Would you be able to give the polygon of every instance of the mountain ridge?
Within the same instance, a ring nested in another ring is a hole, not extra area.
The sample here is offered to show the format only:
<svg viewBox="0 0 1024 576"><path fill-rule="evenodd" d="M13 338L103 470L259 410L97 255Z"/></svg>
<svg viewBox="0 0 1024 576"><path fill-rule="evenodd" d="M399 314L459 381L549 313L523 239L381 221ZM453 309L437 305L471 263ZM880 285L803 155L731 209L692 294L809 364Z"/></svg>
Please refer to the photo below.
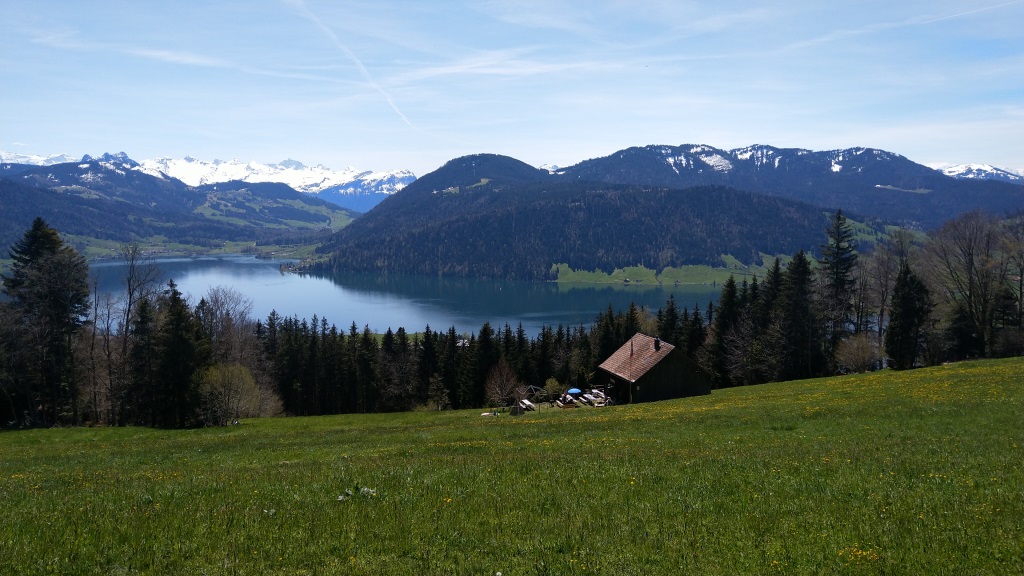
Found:
<svg viewBox="0 0 1024 576"><path fill-rule="evenodd" d="M387 196L399 190L417 178L408 170L370 171L347 167L343 170L333 170L322 165L308 166L296 160L288 159L276 164L264 164L253 161L243 162L236 159L205 161L188 156L178 159L166 157L137 161L131 159L125 152L105 153L98 157L87 155L78 160L65 154L44 157L0 152L0 164L14 164L40 166L52 166L65 163L86 163L93 160L119 162L139 171L158 177L175 178L191 186L240 181L253 183L274 182L286 184L300 192L314 195L347 209L362 213L369 210Z"/></svg>
<svg viewBox="0 0 1024 576"><path fill-rule="evenodd" d="M815 253L823 241L827 215L840 209L852 219L867 225L878 238L887 223L929 229L967 210L982 209L997 213L1024 206L1024 187L997 182L957 180L892 152L865 147L820 152L757 146L727 151L704 145L650 146L627 149L565 168L542 170L505 155L481 154L459 157L418 179L333 236L321 249L327 261L318 266L321 270L477 276L551 280L551 265L563 262L573 269L608 271L640 263L656 270L695 264L714 265L729 255L746 264L760 264L764 254L791 254L801 250Z"/></svg>
<svg viewBox="0 0 1024 576"><path fill-rule="evenodd" d="M797 200L832 210L841 209L915 228L930 228L961 212L974 208L1000 213L1024 206L1024 186L1008 182L954 178L893 152L863 147L824 151L756 145L730 150L724 150L701 144L685 144L680 146L652 145L629 148L555 171L553 176L581 182L623 183L681 189L697 186L722 186Z"/></svg>
<svg viewBox="0 0 1024 576"><path fill-rule="evenodd" d="M86 245L93 246L104 243L151 242L158 244L181 244L204 250L223 247L226 242L298 244L308 244L318 241L330 231L348 224L357 215L315 196L296 191L286 184L232 181L194 187L164 175L155 176L136 169L138 164L123 154L106 154L98 158L86 156L82 161L45 166L3 165L0 171L0 199L4 208L0 213L0 244L10 246L37 215L41 216L64 233L81 237Z"/></svg>

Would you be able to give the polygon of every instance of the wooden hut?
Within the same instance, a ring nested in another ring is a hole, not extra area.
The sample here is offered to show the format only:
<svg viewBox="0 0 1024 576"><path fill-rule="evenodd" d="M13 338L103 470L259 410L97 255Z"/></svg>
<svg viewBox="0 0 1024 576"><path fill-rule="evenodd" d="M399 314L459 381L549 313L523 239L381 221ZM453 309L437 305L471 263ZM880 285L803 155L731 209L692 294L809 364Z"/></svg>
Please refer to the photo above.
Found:
<svg viewBox="0 0 1024 576"><path fill-rule="evenodd" d="M599 379L595 383L599 389L603 385L601 378L608 376L609 393L619 403L647 402L707 394L711 392L710 377L706 372L676 347L645 334L637 333L624 345L599 365Z"/></svg>

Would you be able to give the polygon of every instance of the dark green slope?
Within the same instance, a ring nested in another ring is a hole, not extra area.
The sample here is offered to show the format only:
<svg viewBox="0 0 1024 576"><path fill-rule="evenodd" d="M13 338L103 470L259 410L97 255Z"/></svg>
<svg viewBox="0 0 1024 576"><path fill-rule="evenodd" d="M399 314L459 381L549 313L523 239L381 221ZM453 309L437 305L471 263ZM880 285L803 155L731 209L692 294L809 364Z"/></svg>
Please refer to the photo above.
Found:
<svg viewBox="0 0 1024 576"><path fill-rule="evenodd" d="M616 267L640 264L656 269L691 264L721 264L720 255L730 254L747 263L760 263L760 253L786 253L815 248L821 241L826 218L822 209L792 201L719 187L705 187L679 190L651 187L565 182L556 177L502 156L460 158L412 184L336 235L323 249L329 255L328 270L532 279L547 279L553 263L564 262L576 269L612 271Z"/></svg>

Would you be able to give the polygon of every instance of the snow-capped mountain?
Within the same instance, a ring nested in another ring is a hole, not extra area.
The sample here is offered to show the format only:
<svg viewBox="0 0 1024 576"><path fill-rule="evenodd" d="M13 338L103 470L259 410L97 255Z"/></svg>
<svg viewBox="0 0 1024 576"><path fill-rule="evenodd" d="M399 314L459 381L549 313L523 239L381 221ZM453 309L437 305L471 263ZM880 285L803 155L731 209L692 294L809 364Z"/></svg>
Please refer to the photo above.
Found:
<svg viewBox="0 0 1024 576"><path fill-rule="evenodd" d="M706 145L687 144L678 146L655 145L631 148L617 152L608 157L588 160L574 166L559 169L553 173L581 180L613 181L617 179L614 170L624 170L645 183L665 186L724 185L747 188L752 181L764 180L769 172L792 175L799 172L817 172L823 170L838 175L871 173L883 166L888 167L894 164L908 165L914 164L899 154L871 148L857 148L823 151L755 145L729 150L725 150ZM617 166L609 172L610 165Z"/></svg>
<svg viewBox="0 0 1024 576"><path fill-rule="evenodd" d="M20 154L0 151L0 163L7 164L26 164L31 165L46 166L77 161L77 158L64 154L45 156Z"/></svg>
<svg viewBox="0 0 1024 576"><path fill-rule="evenodd" d="M408 170L376 171L363 171L350 167L337 171L321 165L307 166L298 161L289 159L276 164L220 160L206 161L190 157L179 159L161 158L136 162L123 152L95 157L87 155L80 160L66 155L57 155L45 157L0 152L0 163L48 166L65 163L98 161L118 164L156 177L177 179L190 186L198 186L234 181L257 183L283 183L298 191L312 194L343 207L364 213L382 200L415 180L415 175Z"/></svg>
<svg viewBox="0 0 1024 576"><path fill-rule="evenodd" d="M976 180L993 180L1020 184L1024 183L1024 174L1012 170L999 168L986 164L962 164L958 165L943 165L934 167L943 173L948 176L959 179Z"/></svg>
<svg viewBox="0 0 1024 576"><path fill-rule="evenodd" d="M286 184L297 190L305 192L318 192L326 188L350 182L362 173L351 166L338 172L320 165L310 168L300 162L288 159L278 164L264 164L256 162L242 162L238 160L223 161L219 160L206 161L187 156L181 159L161 158L140 162L142 171L155 175L164 175L176 178L191 186L197 186L236 180L248 182L276 182Z"/></svg>
<svg viewBox="0 0 1024 576"><path fill-rule="evenodd" d="M952 215L975 208L1001 213L1013 206L1020 206L1024 193L1024 182L956 179L893 152L863 147L823 151L757 145L729 150L698 144L685 144L677 146L656 145L624 149L606 157L589 160L557 171L555 175L572 181L654 186L680 190L700 186L723 186L745 191L789 198L834 210L838 208L860 215L887 219L911 227L926 228L939 225Z"/></svg>
<svg viewBox="0 0 1024 576"><path fill-rule="evenodd" d="M289 159L276 164L264 164L256 162L226 161L216 160L211 162L186 157L182 159L163 158L141 161L139 169L153 175L164 175L178 179L192 186L232 181L283 183L301 192L315 194L326 200L357 211L366 211L385 197L396 192L416 179L409 170L399 170L379 172L363 171L350 167L337 171L321 165L307 166L296 160Z"/></svg>

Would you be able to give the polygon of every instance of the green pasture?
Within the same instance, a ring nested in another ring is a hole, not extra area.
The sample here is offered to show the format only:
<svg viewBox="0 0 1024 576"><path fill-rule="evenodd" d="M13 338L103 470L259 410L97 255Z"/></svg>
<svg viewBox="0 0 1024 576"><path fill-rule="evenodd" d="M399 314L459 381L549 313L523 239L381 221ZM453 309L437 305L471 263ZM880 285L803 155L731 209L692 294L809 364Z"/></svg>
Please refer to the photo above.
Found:
<svg viewBox="0 0 1024 576"><path fill-rule="evenodd" d="M480 411L440 412L254 420L227 428L178 431L139 429L51 429L0 433L0 572L7 574L846 574L1012 574L1024 571L1024 360L1014 359L721 390L709 396L642 405L566 410L549 408L522 416L481 417Z"/></svg>
<svg viewBox="0 0 1024 576"><path fill-rule="evenodd" d="M774 257L763 256L766 262L764 266L746 266L732 256L722 255L722 267L715 267L704 265L692 265L664 268L660 273L644 266L633 266L615 269L612 273L606 273L599 270L592 271L574 270L564 263L551 265L551 272L557 275L556 281L562 283L617 284L629 283L644 284L706 284L723 283L731 276L739 280L745 277L763 277L768 270Z"/></svg>

